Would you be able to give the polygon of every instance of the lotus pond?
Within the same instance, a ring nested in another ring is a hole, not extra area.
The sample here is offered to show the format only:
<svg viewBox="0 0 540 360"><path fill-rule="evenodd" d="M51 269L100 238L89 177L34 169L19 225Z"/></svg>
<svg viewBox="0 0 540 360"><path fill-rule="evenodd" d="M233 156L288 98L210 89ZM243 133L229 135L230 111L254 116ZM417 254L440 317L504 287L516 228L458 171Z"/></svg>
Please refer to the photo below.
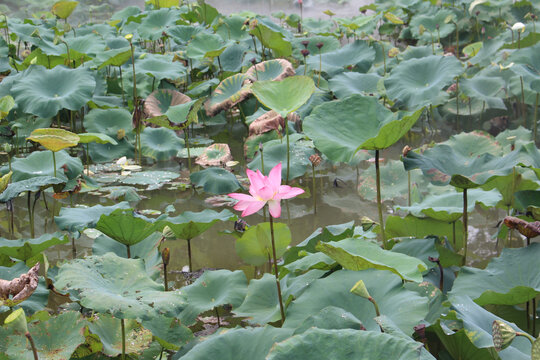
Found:
<svg viewBox="0 0 540 360"><path fill-rule="evenodd" d="M148 0L143 7L126 6L111 14L97 1L41 3L24 19L9 0L0 13L0 242L0 359L540 359L537 298L540 292L540 245L535 240L540 233L540 152L536 144L540 90L540 39L537 1L382 0L356 8L345 18L334 1L326 12L314 13L306 0L280 11L280 1L270 2L271 16L220 8L220 2ZM92 16L82 19L89 2Z"/></svg>

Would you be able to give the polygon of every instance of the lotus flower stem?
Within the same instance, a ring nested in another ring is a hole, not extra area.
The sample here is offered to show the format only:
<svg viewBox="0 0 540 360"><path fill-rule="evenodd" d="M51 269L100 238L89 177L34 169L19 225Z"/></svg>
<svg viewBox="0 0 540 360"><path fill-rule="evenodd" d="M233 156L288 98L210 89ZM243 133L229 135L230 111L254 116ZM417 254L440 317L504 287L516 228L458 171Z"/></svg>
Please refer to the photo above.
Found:
<svg viewBox="0 0 540 360"><path fill-rule="evenodd" d="M54 173L54 177L56 177L57 176L56 165L55 153L56 152L52 151L53 163Z"/></svg>
<svg viewBox="0 0 540 360"><path fill-rule="evenodd" d="M482 109L479 117L479 122L482 123L482 120L483 114L485 110L485 101L483 101Z"/></svg>
<svg viewBox="0 0 540 360"><path fill-rule="evenodd" d="M536 96L534 111L533 134L533 138L535 143L536 143L537 131L538 113L538 109L539 103L540 93L537 93Z"/></svg>
<svg viewBox="0 0 540 360"><path fill-rule="evenodd" d="M322 55L321 48L319 48L319 70L317 86L318 87L320 86L320 82L322 70Z"/></svg>
<svg viewBox="0 0 540 360"><path fill-rule="evenodd" d="M522 108L521 115L523 119L523 127L526 127L526 106L524 96L524 92L523 77L521 76L520 75L521 94L521 100Z"/></svg>
<svg viewBox="0 0 540 360"><path fill-rule="evenodd" d="M464 265L466 263L467 255L468 229L468 214L467 210L468 206L467 201L467 188L463 189L463 221L464 245L463 243L464 249L464 257L463 261Z"/></svg>
<svg viewBox="0 0 540 360"><path fill-rule="evenodd" d="M218 307L214 307L215 312L217 320L217 323L218 327L221 327L219 312L219 308Z"/></svg>
<svg viewBox="0 0 540 360"><path fill-rule="evenodd" d="M375 150L375 160L376 178L377 200L378 209L380 226L382 239L383 241L383 247L387 249L387 245L386 238L384 228L384 222L382 210L381 191L380 177L379 154L379 149Z"/></svg>
<svg viewBox="0 0 540 360"><path fill-rule="evenodd" d="M317 211L316 208L317 203L316 200L316 189L315 170L315 165L316 164L312 163L312 174L313 192L312 196L313 198L313 203L314 213L315 215Z"/></svg>
<svg viewBox="0 0 540 360"><path fill-rule="evenodd" d="M536 308L537 310L536 303L536 298L533 298L532 301L532 334L535 338L536 336Z"/></svg>
<svg viewBox="0 0 540 360"><path fill-rule="evenodd" d="M191 247L191 242L190 244L191 239L187 239L188 255L189 267L189 271L192 272L193 272L192 262Z"/></svg>
<svg viewBox="0 0 540 360"><path fill-rule="evenodd" d="M459 77L457 77L456 80L456 128L459 129Z"/></svg>
<svg viewBox="0 0 540 360"><path fill-rule="evenodd" d="M411 204L411 178L410 171L406 172L408 173L408 205L410 208Z"/></svg>
<svg viewBox="0 0 540 360"><path fill-rule="evenodd" d="M184 128L185 140L185 145L187 150L188 160L188 167L190 174L191 172L191 159L190 152L189 141L188 128L186 128L185 130Z"/></svg>
<svg viewBox="0 0 540 360"><path fill-rule="evenodd" d="M290 160L290 150L289 131L288 120L288 116L286 116L285 119L286 140L287 156L287 163L286 176L286 180L285 182L288 186L289 182L289 178Z"/></svg>
<svg viewBox="0 0 540 360"><path fill-rule="evenodd" d="M75 242L75 237L73 236L69 236L71 237L72 251L72 257L74 260L77 256L77 254Z"/></svg>
<svg viewBox="0 0 540 360"><path fill-rule="evenodd" d="M89 165L90 165L89 158L89 143L86 143L86 164L87 176L90 176Z"/></svg>
<svg viewBox="0 0 540 360"><path fill-rule="evenodd" d="M125 327L125 323L124 319L120 319L121 323L122 342L122 354L121 359L124 360L126 359L126 340Z"/></svg>
<svg viewBox="0 0 540 360"><path fill-rule="evenodd" d="M453 241L453 245L455 249L456 243L456 221L453 221L452 224L452 229Z"/></svg>
<svg viewBox="0 0 540 360"><path fill-rule="evenodd" d="M382 76L386 76L387 71L386 60L386 55L384 45L382 42L380 44L382 49L383 61L384 71L384 75Z"/></svg>
<svg viewBox="0 0 540 360"><path fill-rule="evenodd" d="M380 311L378 305L371 295L368 299L374 306L377 318L378 317L380 317ZM383 330L382 332L384 332ZM381 329L382 331L382 328Z"/></svg>
<svg viewBox="0 0 540 360"><path fill-rule="evenodd" d="M272 246L272 251L274 267L274 271L276 280L277 290L280 308L281 318L281 324L282 326L285 320L285 315L282 297L281 292L281 288L279 278L279 272L277 262L276 249L274 235L273 218L274 217L270 216L270 227Z"/></svg>
<svg viewBox="0 0 540 360"><path fill-rule="evenodd" d="M27 206L29 218L30 227L31 237L33 238L35 237L34 222L32 211L31 202L31 191L28 191L27 194Z"/></svg>
<svg viewBox="0 0 540 360"><path fill-rule="evenodd" d="M39 360L38 353L37 355L37 350L33 339L30 333L27 331L25 334L25 336L28 340L30 343L32 349L34 360Z"/></svg>
<svg viewBox="0 0 540 360"><path fill-rule="evenodd" d="M439 287L442 293L444 286L444 277L443 268L440 262L440 259L438 258L433 257L429 256L428 259L428 260L437 264L440 272L440 276Z"/></svg>
<svg viewBox="0 0 540 360"><path fill-rule="evenodd" d="M127 249L127 257L128 259L132 257L131 256L130 245L126 245Z"/></svg>

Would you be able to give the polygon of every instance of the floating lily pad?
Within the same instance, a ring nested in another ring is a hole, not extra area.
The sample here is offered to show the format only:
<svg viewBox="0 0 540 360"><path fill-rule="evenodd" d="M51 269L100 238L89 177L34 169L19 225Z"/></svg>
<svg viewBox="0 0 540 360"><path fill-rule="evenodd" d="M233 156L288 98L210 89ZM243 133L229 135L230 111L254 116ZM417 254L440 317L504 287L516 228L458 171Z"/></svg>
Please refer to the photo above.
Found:
<svg viewBox="0 0 540 360"><path fill-rule="evenodd" d="M142 185L148 185L146 190L153 190L158 189L166 183L179 177L180 175L174 172L157 170L155 171L144 171L130 174L120 182L125 184Z"/></svg>
<svg viewBox="0 0 540 360"><path fill-rule="evenodd" d="M141 134L142 152L143 155L154 159L158 161L162 161L167 160L175 156L184 146L184 141L178 137L174 131L166 128L151 128L149 127L144 129Z"/></svg>

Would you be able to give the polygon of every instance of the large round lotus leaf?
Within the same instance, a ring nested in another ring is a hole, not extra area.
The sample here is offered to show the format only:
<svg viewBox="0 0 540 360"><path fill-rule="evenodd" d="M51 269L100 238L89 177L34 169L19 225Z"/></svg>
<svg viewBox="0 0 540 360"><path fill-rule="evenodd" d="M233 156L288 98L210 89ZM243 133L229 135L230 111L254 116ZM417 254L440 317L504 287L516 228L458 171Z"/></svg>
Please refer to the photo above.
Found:
<svg viewBox="0 0 540 360"><path fill-rule="evenodd" d="M473 131L465 134L465 132L453 135L446 141L441 143L449 146L455 149L459 149L459 152L467 156L474 157L485 153L489 153L496 156L503 155L504 151L503 147L501 145L509 140L499 138L497 139L486 133L481 131ZM508 133L507 136L512 136L512 133Z"/></svg>
<svg viewBox="0 0 540 360"><path fill-rule="evenodd" d="M126 109L92 109L84 118L84 127L86 131L94 133L101 133L120 140L118 136L119 132L124 132L128 137L132 130L132 115Z"/></svg>
<svg viewBox="0 0 540 360"><path fill-rule="evenodd" d="M190 180L196 185L194 186L203 187L205 192L213 194L226 194L237 190L242 187L235 175L225 169L217 167L212 167L190 174Z"/></svg>
<svg viewBox="0 0 540 360"><path fill-rule="evenodd" d="M271 360L305 359L318 360L365 359L410 360L414 359L423 360L435 359L423 346L423 344L405 338L377 332L348 329L332 330L312 328L302 334L296 335L273 346L266 359Z"/></svg>
<svg viewBox="0 0 540 360"><path fill-rule="evenodd" d="M111 252L101 256L91 256L64 264L60 267L54 286L61 291L77 292L81 305L99 312L110 313L115 317L128 319L143 318L153 314L163 314L171 316L177 315L185 306L184 296L177 291L164 292L163 285L154 282L148 275L145 269L144 261L140 259L126 259L119 257Z"/></svg>
<svg viewBox="0 0 540 360"><path fill-rule="evenodd" d="M18 106L19 110L44 118L54 117L60 109L78 110L90 100L91 100L96 84L95 78L91 72L83 68L72 69L61 66L57 66L50 70L40 66L31 66L25 71L23 79L14 83L11 89L12 94Z"/></svg>
<svg viewBox="0 0 540 360"><path fill-rule="evenodd" d="M452 289L451 295L467 295L480 305L494 304L511 305L522 304L536 297L540 292L540 275L537 270L538 259L540 258L540 244L534 243L529 246L516 249L504 248L500 257L492 259L485 269L480 269L465 267L461 269Z"/></svg>
<svg viewBox="0 0 540 360"><path fill-rule="evenodd" d="M250 226L236 242L236 251L243 261L251 265L258 266L267 262L272 253L272 247L270 227L270 223L261 223L254 226ZM274 223L274 230L276 255L279 259L283 255L291 241L291 233L286 224L280 223Z"/></svg>
<svg viewBox="0 0 540 360"><path fill-rule="evenodd" d="M454 12L448 9L437 10L435 13L418 13L412 17L409 27L414 38L420 40L424 43L428 43L437 42L439 37L443 40L455 30L455 26L453 23L445 21L448 16L454 15ZM420 31L420 25L425 29L421 35Z"/></svg>
<svg viewBox="0 0 540 360"><path fill-rule="evenodd" d="M91 333L97 335L100 341L103 346L102 353L109 356L117 356L122 354L122 341L121 320L113 317L107 314L100 314L98 318L88 323L88 327ZM125 354L140 354L143 350L149 346L152 340L152 334L149 330L144 329L134 320L125 320L126 347Z"/></svg>
<svg viewBox="0 0 540 360"><path fill-rule="evenodd" d="M61 184L66 182L66 179L63 180L56 177L48 176L36 176L30 178L11 183L7 187L0 195L0 203L4 203L17 197L22 193L28 191L32 192L36 192L52 186L56 184Z"/></svg>
<svg viewBox="0 0 540 360"><path fill-rule="evenodd" d="M99 163L106 162L110 162L121 157L125 156L129 158L133 158L134 154L134 147L125 137L115 145L111 143L107 143L103 144L99 143L92 143L88 145L89 151L89 155L93 162Z"/></svg>
<svg viewBox="0 0 540 360"><path fill-rule="evenodd" d="M295 334L301 334L314 327L321 329L347 329L362 330L363 328L362 322L348 312L335 306L328 306L320 311L320 312L309 317L300 327L295 330Z"/></svg>
<svg viewBox="0 0 540 360"><path fill-rule="evenodd" d="M141 135L142 153L143 155L159 161L167 160L176 155L184 146L184 141L178 137L174 131L166 128L145 128Z"/></svg>
<svg viewBox="0 0 540 360"><path fill-rule="evenodd" d="M260 17L256 20L260 23L250 30L250 35L257 37L264 47L271 49L274 53L275 57L289 57L292 53L292 46L290 42L284 38L283 29L277 26L269 20L267 21L263 18Z"/></svg>
<svg viewBox="0 0 540 360"><path fill-rule="evenodd" d="M143 328L150 330L157 341L163 348L171 350L177 350L193 340L193 334L191 330L180 322L180 320L163 316L156 316L151 319L142 322Z"/></svg>
<svg viewBox="0 0 540 360"><path fill-rule="evenodd" d="M315 84L311 78L304 76L292 76L280 81L257 81L250 87L254 94L262 104L278 113L284 118L290 113L296 110L308 101L315 90Z"/></svg>
<svg viewBox="0 0 540 360"><path fill-rule="evenodd" d="M363 270L372 268L380 270L387 270L392 272L399 276L404 280L419 282L423 281L422 274L427 268L425 264L416 258L382 249L379 245L368 241L354 238L348 238L338 242L322 243L317 246L317 250L321 251L335 260L345 269L354 270Z"/></svg>
<svg viewBox="0 0 540 360"><path fill-rule="evenodd" d="M174 80L185 76L186 72L186 67L180 62L175 62L172 55L146 54L145 58L136 60L135 65L135 70L137 75L149 75L157 80L166 79Z"/></svg>
<svg viewBox="0 0 540 360"><path fill-rule="evenodd" d="M418 168L422 170L425 176L435 185L452 185L459 188L465 189L478 187L499 176L504 176L510 174L523 156L523 151L519 150L514 151L502 157L497 157L489 153L485 153L471 157L468 153L463 153L468 150L461 147L452 147L445 144L440 144L427 150L422 154L410 151L402 158L406 170L414 169Z"/></svg>
<svg viewBox="0 0 540 360"><path fill-rule="evenodd" d="M70 359L77 347L85 342L84 330L87 324L86 320L77 312L71 311L60 314L60 315L28 324L28 330L34 342L37 352L38 358L43 359L57 360ZM30 360L34 359L31 346L23 334L16 333L3 338L3 343L5 340L6 348L5 359L11 359Z"/></svg>
<svg viewBox="0 0 540 360"><path fill-rule="evenodd" d="M188 42L198 33L205 30L203 26L197 26L193 25L178 25L170 27L165 31L177 44L184 45Z"/></svg>
<svg viewBox="0 0 540 360"><path fill-rule="evenodd" d="M224 329L198 343L181 358L183 360L206 360L216 358L223 360L254 359L264 359L270 350L276 343L285 339L292 335L292 330L288 329L277 328L270 326L265 327Z"/></svg>
<svg viewBox="0 0 540 360"><path fill-rule="evenodd" d="M103 51L97 54L94 61L98 66L98 70L99 70L107 66L121 66L131 59L131 49L128 47L122 47L122 48Z"/></svg>
<svg viewBox="0 0 540 360"><path fill-rule="evenodd" d="M243 270L237 270L233 272L228 270L217 270L213 271L205 271L193 284L183 287L182 290L186 297L187 305L185 309L177 316L184 325L190 325L194 323L198 315L206 311L228 304L235 308L241 304L246 296L247 288L247 280Z"/></svg>
<svg viewBox="0 0 540 360"><path fill-rule="evenodd" d="M137 31L142 39L149 40L159 40L163 35L161 34L169 28L169 27L174 26L179 19L180 15L180 11L166 8L163 8L158 10L150 11L146 17L144 17L140 24L137 28Z"/></svg>
<svg viewBox="0 0 540 360"><path fill-rule="evenodd" d="M231 40L240 41L248 39L250 37L245 25L246 17L241 16L237 14L233 14L226 17L222 17L220 23L219 27L215 30L217 34L221 36L225 40Z"/></svg>
<svg viewBox="0 0 540 360"><path fill-rule="evenodd" d="M381 197L382 201L391 200L408 197L408 184L407 171L404 170L402 162L397 160L392 160L380 167L381 185ZM375 202L377 189L376 184L376 176L375 167L371 167L363 171L358 178L358 193L362 199ZM417 171L411 171L411 186L422 189L427 184L421 172Z"/></svg>
<svg viewBox="0 0 540 360"><path fill-rule="evenodd" d="M373 305L367 300L351 293L350 290L359 280L363 280L370 294L378 304L381 314L388 317L404 332L409 335L413 333L413 327L423 320L428 312L428 300L414 292L405 289L399 276L389 272L369 269L370 270L357 271L341 270L333 273L325 278L316 280L299 296L287 307L287 316L284 327L291 328L299 326L305 319L330 305L339 307L352 314L361 321L368 330L377 331L380 326L373 320L376 315ZM406 313L401 309L407 309Z"/></svg>
<svg viewBox="0 0 540 360"><path fill-rule="evenodd" d="M187 211L175 217L168 217L162 220L161 223L170 227L173 231L176 237L182 239L191 239L199 235L207 230L219 221L227 221L234 220L238 217L228 210L222 210L220 213L210 209L206 209L200 212L193 212Z"/></svg>
<svg viewBox="0 0 540 360"><path fill-rule="evenodd" d="M144 105L145 112L148 117L153 117L163 115L167 112L170 107L173 106L186 103L191 101L191 98L183 94L178 91L170 89L158 89L151 93L145 100Z"/></svg>
<svg viewBox="0 0 540 360"><path fill-rule="evenodd" d="M309 159L310 156L315 153L313 149L299 143L290 143L290 155L289 180L299 177L304 175L311 166ZM282 179L286 178L287 170L287 147L284 139L283 144L279 141L265 144L263 153L264 165L264 173L268 174L270 170L280 163L285 164L282 167ZM262 170L261 154L259 153L247 166L252 170Z"/></svg>
<svg viewBox="0 0 540 360"><path fill-rule="evenodd" d="M375 59L375 50L364 41L358 40L354 42L334 51L325 53L319 57L318 51L307 58L308 69L318 71L320 67L320 62L322 62L322 71L330 75L334 75L338 73L344 72L347 67L353 66L357 72L366 73L371 67Z"/></svg>
<svg viewBox="0 0 540 360"><path fill-rule="evenodd" d="M447 192L447 193L436 195L430 195L425 198L419 203L414 204L410 206L396 206L396 209L407 211L415 216L420 217L427 216L436 220L447 222L453 222L459 219L463 214L463 194L456 192ZM479 189L472 189L467 192L468 204L467 211L472 212L477 204L481 204L487 207L494 207L502 199L502 195L496 190L486 191Z"/></svg>
<svg viewBox="0 0 540 360"><path fill-rule="evenodd" d="M502 78L482 76L476 76L469 79L463 79L459 85L462 92L466 95L471 98L480 100L485 103L485 108L502 109L506 110L506 106L501 97L505 96L504 89L505 84Z"/></svg>
<svg viewBox="0 0 540 360"><path fill-rule="evenodd" d="M108 214L105 213L101 215L96 225L96 229L113 239L125 245L133 245L145 239L154 232L159 230L160 225L157 223L151 223L139 217L134 216L131 211L127 211L123 209L118 209Z"/></svg>
<svg viewBox="0 0 540 360"><path fill-rule="evenodd" d="M119 181L124 184L141 185L147 185L147 190L153 190L161 188L164 184L173 180L180 176L177 172L154 170L156 171L148 171L136 172L129 175L125 178Z"/></svg>
<svg viewBox="0 0 540 360"><path fill-rule="evenodd" d="M52 246L67 243L69 240L67 236L57 232L50 234L45 234L37 238L23 239L9 240L0 237L0 254L3 254L19 260L25 261L47 249Z"/></svg>
<svg viewBox="0 0 540 360"><path fill-rule="evenodd" d="M51 151L38 151L32 153L25 158L17 158L12 163L12 172L13 170L12 181L14 182L38 176L54 176L54 170L53 155ZM66 151L62 150L55 153L56 161L56 177L62 180L73 179L83 172L83 166L81 160L78 158L71 157Z"/></svg>
<svg viewBox="0 0 540 360"><path fill-rule="evenodd" d="M353 72L345 72L335 76L329 80L329 88L339 100L355 94L369 95L370 94L379 94L383 89L381 81L382 77L374 73L364 74Z"/></svg>
<svg viewBox="0 0 540 360"><path fill-rule="evenodd" d="M78 135L68 131L62 129L56 128L43 128L41 129L35 129L30 135L27 139L38 143L44 147L48 150L55 152L62 150L69 147L77 146L80 139Z"/></svg>
<svg viewBox="0 0 540 360"><path fill-rule="evenodd" d="M215 57L220 56L227 46L227 44L219 35L206 33L207 32L201 32L196 35L193 38L189 43L186 48L186 55L190 58L197 59L201 59L205 57Z"/></svg>
<svg viewBox="0 0 540 360"><path fill-rule="evenodd" d="M62 207L58 216L55 216L54 220L57 226L60 230L66 230L70 232L81 231L89 227L91 228L95 226L102 214L109 214L115 210L120 209L129 209L129 202L121 202L117 204L109 206L96 205L89 207L76 207L72 208L68 207Z"/></svg>
<svg viewBox="0 0 540 360"><path fill-rule="evenodd" d="M274 59L259 63L251 67L246 71L245 76L251 80L252 82L257 81L270 81L268 80L278 81L282 80L287 77L295 75L295 71L291 63L284 59Z"/></svg>
<svg viewBox="0 0 540 360"><path fill-rule="evenodd" d="M393 113L378 102L376 98L354 95L345 99L324 103L314 109L310 115L304 119L303 128L306 135L313 140L316 147L331 160L337 162L347 162L351 161L355 153L361 149L371 150L384 149L395 143L412 127L419 117L422 110L401 117Z"/></svg>
<svg viewBox="0 0 540 360"><path fill-rule="evenodd" d="M245 99L252 93L249 85L243 85L246 79L244 74L236 74L225 79L219 84L210 98L205 104L206 112L208 116L213 116L220 112L220 111L229 109Z"/></svg>
<svg viewBox="0 0 540 360"><path fill-rule="evenodd" d="M431 105L439 105L445 102L450 95L442 90L452 83L455 77L459 76L463 71L461 63L454 57L448 57L433 55L422 58L406 60L402 62L391 71L390 75L384 82L388 98L396 102L397 105L403 106L408 109L417 109L424 106Z"/></svg>

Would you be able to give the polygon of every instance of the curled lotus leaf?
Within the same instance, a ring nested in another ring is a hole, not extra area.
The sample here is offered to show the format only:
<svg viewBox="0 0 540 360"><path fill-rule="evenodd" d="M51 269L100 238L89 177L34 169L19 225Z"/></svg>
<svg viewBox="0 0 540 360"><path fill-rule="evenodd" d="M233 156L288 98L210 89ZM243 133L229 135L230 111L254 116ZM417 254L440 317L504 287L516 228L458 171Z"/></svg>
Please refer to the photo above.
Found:
<svg viewBox="0 0 540 360"><path fill-rule="evenodd" d="M0 180L0 194L3 193L8 186L10 180L13 173L11 171L1 177Z"/></svg>
<svg viewBox="0 0 540 360"><path fill-rule="evenodd" d="M284 78L295 75L295 70L291 63L284 59L273 59L256 64L251 67L246 71L245 75L251 82L268 80L277 81L283 80Z"/></svg>
<svg viewBox="0 0 540 360"><path fill-rule="evenodd" d="M21 80L14 83L11 89L12 94L20 110L26 113L32 114L42 118L50 118L57 114L60 109L78 110L90 100L91 100L96 86L96 82L94 76L90 71L83 68L71 69L64 66L57 66L52 69L47 69L42 66L32 65L25 71Z"/></svg>
<svg viewBox="0 0 540 360"><path fill-rule="evenodd" d="M25 300L33 294L37 287L39 279L38 276L38 272L41 264L38 262L26 273L10 281L6 280L0 279L0 305L12 307Z"/></svg>
<svg viewBox="0 0 540 360"><path fill-rule="evenodd" d="M230 109L248 97L251 93L250 85L248 84L244 85L246 78L244 74L237 74L223 80L217 87L209 100L205 102L206 115L210 116L214 116L221 111Z"/></svg>
<svg viewBox="0 0 540 360"><path fill-rule="evenodd" d="M59 18L62 19L66 19L75 9L79 3L78 1L57 1L52 7L51 12Z"/></svg>
<svg viewBox="0 0 540 360"><path fill-rule="evenodd" d="M154 117L164 115L171 106L182 104L189 102L192 99L189 96L185 95L178 91L170 89L158 89L151 93L146 99L144 103L144 110L147 117Z"/></svg>
<svg viewBox="0 0 540 360"><path fill-rule="evenodd" d="M79 143L86 143L95 142L101 144L105 144L110 143L108 144L116 145L118 144L116 140L105 134L95 133L80 133L82 134L78 134L79 138Z"/></svg>
<svg viewBox="0 0 540 360"><path fill-rule="evenodd" d="M233 159L231 153L229 146L226 144L216 143L218 144L213 144L206 148L202 153L195 161L195 163L204 166L224 166L225 164Z"/></svg>
<svg viewBox="0 0 540 360"><path fill-rule="evenodd" d="M529 222L525 220L516 217L510 216L506 216L503 221L506 226L511 229L518 229L519 233L526 237L530 239L540 235L540 221Z"/></svg>
<svg viewBox="0 0 540 360"><path fill-rule="evenodd" d="M285 125L284 118L274 110L271 110L260 116L249 125L249 136L258 135L274 130L280 131L280 129L283 129ZM299 121L299 116L295 113L289 113L287 116L289 122L295 122Z"/></svg>
<svg viewBox="0 0 540 360"><path fill-rule="evenodd" d="M32 141L37 142L48 150L55 152L62 150L66 148L75 146L79 143L80 137L76 134L62 129L56 128L44 128L40 129L35 129L30 135L27 139Z"/></svg>

